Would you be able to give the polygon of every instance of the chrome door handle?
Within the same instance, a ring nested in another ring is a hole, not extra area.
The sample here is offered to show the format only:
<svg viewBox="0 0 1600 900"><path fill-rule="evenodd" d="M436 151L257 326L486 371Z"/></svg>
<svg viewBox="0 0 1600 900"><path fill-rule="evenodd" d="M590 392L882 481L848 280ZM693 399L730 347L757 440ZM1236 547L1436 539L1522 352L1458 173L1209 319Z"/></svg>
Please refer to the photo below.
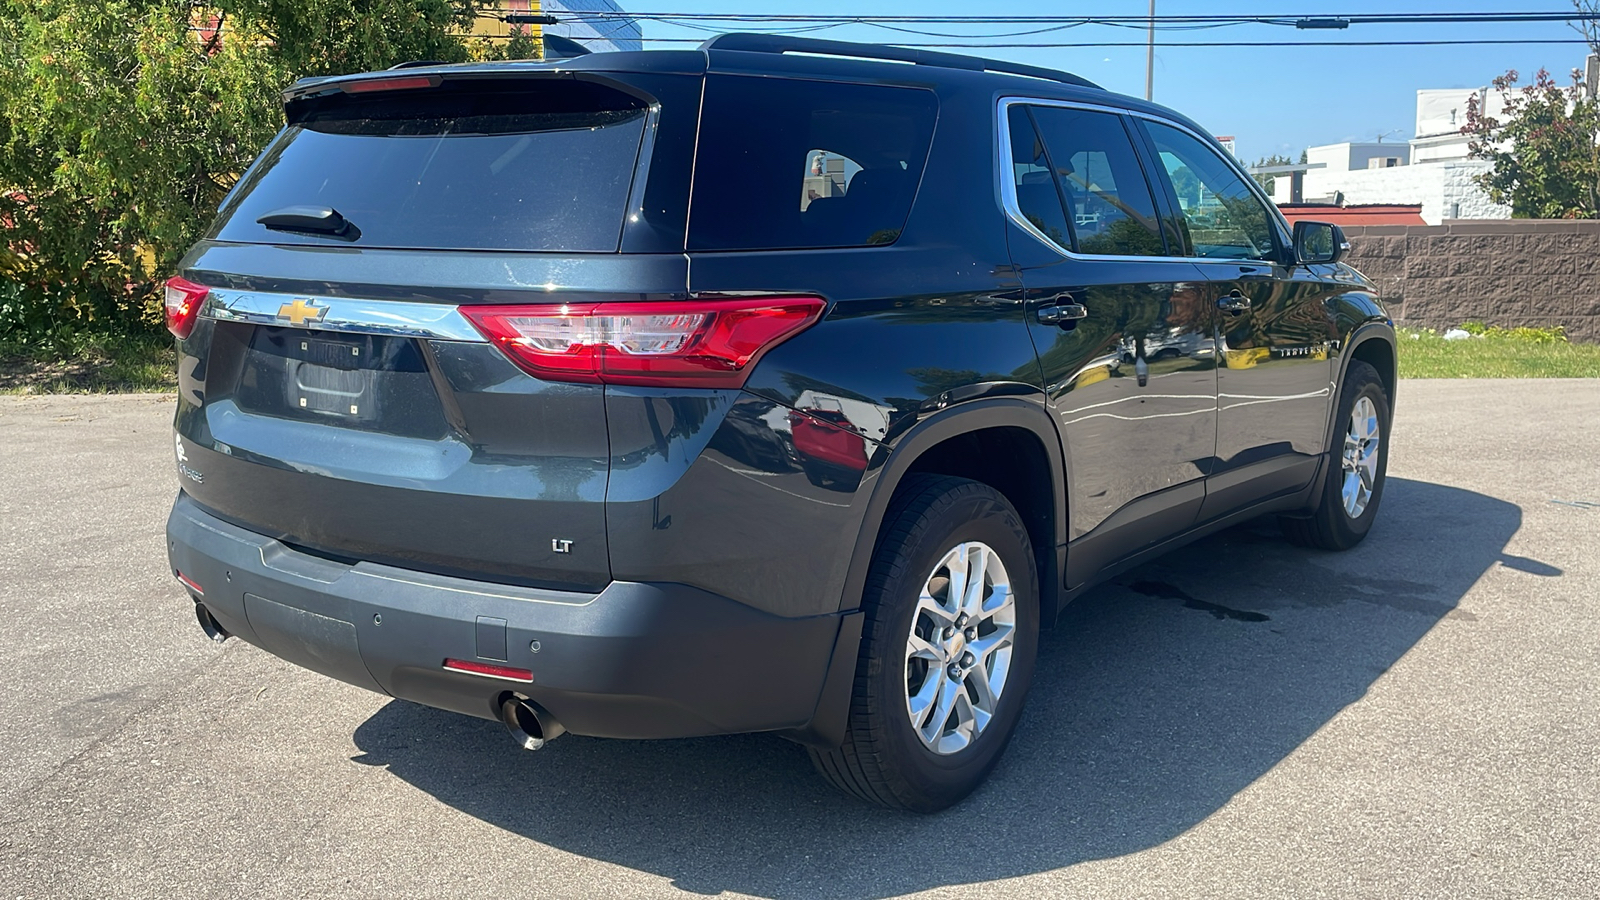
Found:
<svg viewBox="0 0 1600 900"><path fill-rule="evenodd" d="M1218 309L1230 315L1238 315L1251 309L1252 301L1237 289L1218 299L1217 304Z"/></svg>
<svg viewBox="0 0 1600 900"><path fill-rule="evenodd" d="M1048 325L1067 326L1087 317L1088 311L1083 305L1075 303L1064 303L1039 309L1036 313L1037 320L1042 324Z"/></svg>

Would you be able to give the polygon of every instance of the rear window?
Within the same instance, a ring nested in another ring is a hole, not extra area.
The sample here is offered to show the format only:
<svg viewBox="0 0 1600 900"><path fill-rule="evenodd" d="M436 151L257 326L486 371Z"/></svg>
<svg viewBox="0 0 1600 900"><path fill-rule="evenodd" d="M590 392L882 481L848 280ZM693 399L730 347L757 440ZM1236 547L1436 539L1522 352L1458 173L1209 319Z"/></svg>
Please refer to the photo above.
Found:
<svg viewBox="0 0 1600 900"><path fill-rule="evenodd" d="M221 213L215 237L224 241L420 249L526 250L613 252L617 251L646 120L645 103L613 88L564 80L512 86L476 83L313 101L291 108L291 123L270 147ZM340 236L268 227L256 220L296 207L331 208L353 227Z"/></svg>
<svg viewBox="0 0 1600 900"><path fill-rule="evenodd" d="M707 80L689 221L688 244L690 250L737 250L865 246L894 243L904 226L926 162L937 113L937 99L931 91L913 88L715 75Z"/></svg>

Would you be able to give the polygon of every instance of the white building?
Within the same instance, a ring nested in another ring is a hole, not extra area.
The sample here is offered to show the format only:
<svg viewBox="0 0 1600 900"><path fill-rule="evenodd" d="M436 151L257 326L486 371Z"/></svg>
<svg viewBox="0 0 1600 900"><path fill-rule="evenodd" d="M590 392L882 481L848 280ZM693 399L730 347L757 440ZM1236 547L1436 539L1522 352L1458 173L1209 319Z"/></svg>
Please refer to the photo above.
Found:
<svg viewBox="0 0 1600 900"><path fill-rule="evenodd" d="M572 41L590 52L621 50L636 51L642 49L641 30L637 20L623 17L621 7L612 0L542 0L541 6L543 13L556 17L558 24L545 26L542 30L547 44L554 43L549 39L556 38Z"/></svg>
<svg viewBox="0 0 1600 900"><path fill-rule="evenodd" d="M1436 225L1448 219L1510 219L1510 206L1493 203L1473 178L1491 168L1487 161L1468 158L1469 137L1463 133L1470 99L1491 103L1490 115L1501 112L1500 94L1486 89L1434 89L1417 91L1416 136L1407 144L1380 143L1343 143L1307 148L1307 162L1313 166L1304 175L1303 202L1327 202L1345 205L1380 204L1421 204L1423 221ZM1275 180L1275 202L1290 203L1290 178Z"/></svg>
<svg viewBox="0 0 1600 900"><path fill-rule="evenodd" d="M502 0L479 10L473 33L494 38L503 38L519 30L528 29L540 42L544 59L564 59L589 53L609 51L636 51L642 49L641 30L638 20L631 17L613 0Z"/></svg>

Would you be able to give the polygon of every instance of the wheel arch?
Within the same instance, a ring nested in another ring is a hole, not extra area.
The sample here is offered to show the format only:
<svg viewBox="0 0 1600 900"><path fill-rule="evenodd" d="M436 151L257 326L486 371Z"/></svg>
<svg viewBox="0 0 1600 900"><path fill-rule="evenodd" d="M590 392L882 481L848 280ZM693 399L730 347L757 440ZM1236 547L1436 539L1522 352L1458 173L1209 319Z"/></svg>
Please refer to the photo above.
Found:
<svg viewBox="0 0 1600 900"><path fill-rule="evenodd" d="M1397 385L1397 343L1392 329L1380 325L1359 330L1352 337L1351 347L1344 365L1347 370L1350 361L1355 360L1366 362L1375 368L1384 384L1385 390L1392 406ZM1341 372L1340 384L1344 377Z"/></svg>
<svg viewBox="0 0 1600 900"><path fill-rule="evenodd" d="M905 432L892 446L879 448L886 457L875 478L844 583L839 609L858 609L870 562L882 531L890 502L905 476L918 472L958 476L987 484L1006 496L1025 520L1038 564L1042 622L1053 623L1059 601L1067 510L1064 456L1061 441L1049 413L1038 403L1017 397L970 401L934 415Z"/></svg>
<svg viewBox="0 0 1600 900"><path fill-rule="evenodd" d="M951 451L951 443L979 433L1001 441L1031 441L1036 452L1030 466L1043 465L1048 486L1042 504L1034 491L1029 502L1019 503L992 479L974 478L1003 492L1028 522L1031 509L1035 511L1029 527L1039 568L1041 628L1053 623L1060 608L1066 548L1064 538L1067 521L1066 456L1053 420L1040 402L1016 397L971 400L930 416L878 451L883 457L874 474L865 513L857 533L840 598L841 627L815 713L807 726L785 733L787 738L819 748L837 748L844 739L849 701L861 644L863 613L860 608L867 572L879 541L890 502L904 477L917 471L973 477L950 463L971 455ZM1020 472L1007 486L1015 490L1027 480ZM1034 537L1038 526L1043 526L1044 541ZM1018 468L1023 472L1039 473L1039 468Z"/></svg>
<svg viewBox="0 0 1600 900"><path fill-rule="evenodd" d="M1383 382L1392 408L1394 403L1398 377L1397 360L1397 341L1393 324L1386 319L1366 322L1353 329L1344 343L1344 348L1339 357L1338 369L1333 378L1334 397L1329 409L1325 448L1331 451L1337 426L1338 392L1342 387L1351 362L1358 360L1374 366Z"/></svg>
<svg viewBox="0 0 1600 900"><path fill-rule="evenodd" d="M1351 362L1358 360L1373 365L1378 372L1387 392L1392 411L1398 379L1397 358L1397 340L1392 322L1386 319L1370 319L1354 328L1344 342L1336 364L1337 370L1331 374L1332 396L1328 411L1322 459L1308 496L1312 498L1320 497L1325 480L1331 471L1336 437L1338 431L1339 393L1342 389Z"/></svg>

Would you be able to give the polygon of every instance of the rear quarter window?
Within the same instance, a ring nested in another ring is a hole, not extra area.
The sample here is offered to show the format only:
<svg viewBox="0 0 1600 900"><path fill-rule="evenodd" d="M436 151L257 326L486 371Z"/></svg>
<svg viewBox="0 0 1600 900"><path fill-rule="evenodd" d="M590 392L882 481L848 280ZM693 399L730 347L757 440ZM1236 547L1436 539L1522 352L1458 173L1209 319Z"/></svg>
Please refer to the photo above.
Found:
<svg viewBox="0 0 1600 900"><path fill-rule="evenodd" d="M932 92L917 88L713 75L707 81L689 219L688 244L690 250L792 249L883 245L895 242L905 224L925 166L937 114L937 99Z"/></svg>
<svg viewBox="0 0 1600 900"><path fill-rule="evenodd" d="M275 140L220 214L214 237L223 241L286 244L341 245L382 248L615 252L618 246L647 117L646 103L620 91L589 83L562 80L504 85L465 84L363 97L334 97L291 112L291 123ZM341 238L267 227L257 219L290 207L332 207L355 227Z"/></svg>

